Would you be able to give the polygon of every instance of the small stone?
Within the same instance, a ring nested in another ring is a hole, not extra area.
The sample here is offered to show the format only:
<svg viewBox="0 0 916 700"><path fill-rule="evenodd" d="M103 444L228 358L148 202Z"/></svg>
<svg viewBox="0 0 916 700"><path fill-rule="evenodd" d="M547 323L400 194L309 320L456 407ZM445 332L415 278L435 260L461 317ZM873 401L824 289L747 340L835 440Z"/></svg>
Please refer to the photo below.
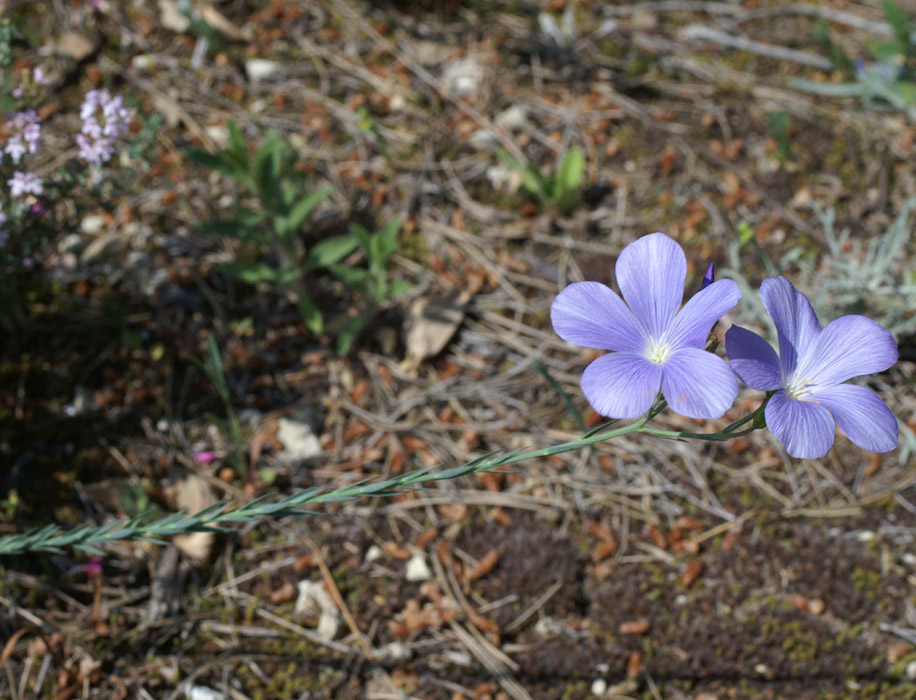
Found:
<svg viewBox="0 0 916 700"><path fill-rule="evenodd" d="M90 215L83 218L80 224L80 230L85 234L90 235L94 235L100 232L105 225L105 218L100 215Z"/></svg>
<svg viewBox="0 0 916 700"><path fill-rule="evenodd" d="M192 685L187 689L186 694L187 700L227 700L226 695L220 692L206 686Z"/></svg>
<svg viewBox="0 0 916 700"><path fill-rule="evenodd" d="M365 562L370 563L375 561L380 558L383 554L383 550L377 545L370 546L365 555Z"/></svg>
<svg viewBox="0 0 916 700"><path fill-rule="evenodd" d="M251 408L246 408L239 412L239 421L243 424L254 430L257 430L263 417L263 413L257 409Z"/></svg>
<svg viewBox="0 0 916 700"><path fill-rule="evenodd" d="M513 170L502 164L498 164L488 168L486 172L486 176L491 185L497 189L502 189L503 187L510 186L517 171Z"/></svg>
<svg viewBox="0 0 916 700"><path fill-rule="evenodd" d="M63 254L74 253L80 250L83 245L83 239L79 234L73 233L64 237L57 246L59 252Z"/></svg>
<svg viewBox="0 0 916 700"><path fill-rule="evenodd" d="M289 418L280 418L278 422L277 439L284 445L284 449L279 456L283 461L292 462L306 461L323 455L323 449L309 422L301 417L294 416Z"/></svg>
<svg viewBox="0 0 916 700"><path fill-rule="evenodd" d="M811 614L815 615L819 615L823 613L826 607L824 601L818 598L809 600L809 610Z"/></svg>
<svg viewBox="0 0 916 700"><path fill-rule="evenodd" d="M226 127L217 124L204 127L205 133L213 140L215 144L221 148L225 148L229 142L229 131Z"/></svg>
<svg viewBox="0 0 916 700"><path fill-rule="evenodd" d="M131 60L131 65L135 70L144 71L154 68L156 64L156 60L154 56L149 54L141 54L134 56Z"/></svg>
<svg viewBox="0 0 916 700"><path fill-rule="evenodd" d="M250 58L245 63L246 74L251 82L258 82L267 78L273 75L279 71L281 66L278 62L266 59Z"/></svg>
<svg viewBox="0 0 916 700"><path fill-rule="evenodd" d="M890 647L887 653L888 661L892 664L896 663L901 660L910 653L912 647L913 646L906 642L898 642Z"/></svg>
<svg viewBox="0 0 916 700"><path fill-rule="evenodd" d="M412 654L410 647L405 644L398 642L392 642L378 649L379 657L390 662L402 662L411 658Z"/></svg>
<svg viewBox="0 0 916 700"><path fill-rule="evenodd" d="M607 682L603 679L599 678L594 681L591 685L591 691L592 695L599 697L603 697L607 690Z"/></svg>
<svg viewBox="0 0 916 700"><path fill-rule="evenodd" d="M912 680L916 680L916 660L915 660L908 663L906 667L906 675L908 679Z"/></svg>
<svg viewBox="0 0 916 700"><path fill-rule="evenodd" d="M501 128L509 130L521 128L525 126L527 122L527 111L522 105L515 105L496 116L494 121L495 125Z"/></svg>
<svg viewBox="0 0 916 700"><path fill-rule="evenodd" d="M335 604L322 584L316 581L305 580L298 583L298 595L294 609L297 614L310 615L319 614L317 633L324 639L330 640L336 636L339 626L340 614Z"/></svg>
<svg viewBox="0 0 916 700"><path fill-rule="evenodd" d="M425 581L432 578L432 573L426 562L424 554L416 554L407 562L406 571L406 577L408 581Z"/></svg>
<svg viewBox="0 0 916 700"><path fill-rule="evenodd" d="M480 150L485 150L490 148L498 143L495 135L488 130L484 129L479 129L472 133L468 140L469 145Z"/></svg>
<svg viewBox="0 0 916 700"><path fill-rule="evenodd" d="M477 92L484 75L483 69L474 59L460 59L447 65L443 71L442 80L447 92L454 97L472 97Z"/></svg>
<svg viewBox="0 0 916 700"><path fill-rule="evenodd" d="M182 12L177 3L173 0L159 0L160 17L160 21L163 27L177 33L182 34L187 31L191 24L191 20L190 16Z"/></svg>

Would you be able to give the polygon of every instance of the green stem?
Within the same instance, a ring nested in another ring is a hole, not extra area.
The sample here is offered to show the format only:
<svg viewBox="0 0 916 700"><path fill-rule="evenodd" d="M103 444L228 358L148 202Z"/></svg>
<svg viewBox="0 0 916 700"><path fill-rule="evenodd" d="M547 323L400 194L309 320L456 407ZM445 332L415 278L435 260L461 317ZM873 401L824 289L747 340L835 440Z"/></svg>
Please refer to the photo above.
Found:
<svg viewBox="0 0 916 700"><path fill-rule="evenodd" d="M0 536L0 556L20 554L27 552L59 552L67 547L95 553L101 553L100 546L118 541L148 541L163 543L162 538L188 532L221 532L229 525L272 517L299 516L317 513L306 509L319 504L351 502L364 497L389 497L431 481L454 479L472 473L492 471L499 467L563 453L632 433L642 433L670 439L694 439L722 441L748 434L758 428L756 424L741 432L694 433L660 430L646 425L664 406L664 399L633 424L612 430L589 435L554 446L521 453L515 452L498 456L491 454L457 467L441 470L423 469L403 473L386 480L366 480L331 490L319 486L291 494L275 502L267 502L262 498L241 505L223 501L194 514L175 513L150 523L139 519L110 522L99 526L85 525L69 530L52 525L18 534ZM758 410L728 427L733 429L754 419L766 405L765 401Z"/></svg>
<svg viewBox="0 0 916 700"><path fill-rule="evenodd" d="M694 433L678 431L669 431L646 427L642 427L639 432L650 435L674 439L696 439L712 441L723 441L746 435L757 430L754 426L743 431L730 433L721 432L717 433Z"/></svg>

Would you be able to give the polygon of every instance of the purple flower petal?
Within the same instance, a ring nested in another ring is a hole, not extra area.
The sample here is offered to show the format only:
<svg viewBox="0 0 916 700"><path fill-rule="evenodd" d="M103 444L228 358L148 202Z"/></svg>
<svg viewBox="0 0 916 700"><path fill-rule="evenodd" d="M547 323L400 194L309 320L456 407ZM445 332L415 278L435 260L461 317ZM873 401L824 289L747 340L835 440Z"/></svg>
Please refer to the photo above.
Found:
<svg viewBox="0 0 916 700"><path fill-rule="evenodd" d="M709 262L706 272L701 283L700 291L701 291L709 286L714 282L715 278L714 271L715 271L714 262Z"/></svg>
<svg viewBox="0 0 916 700"><path fill-rule="evenodd" d="M732 404L738 392L738 383L734 373L725 361L710 352L696 348L681 348L663 363L662 391L667 402L676 413L693 418L704 418L711 419L721 417Z"/></svg>
<svg viewBox="0 0 916 700"><path fill-rule="evenodd" d="M778 334L781 361L784 377L793 373L805 348L811 347L822 331L816 315L808 299L783 277L767 278L762 282L760 293L765 308L774 321Z"/></svg>
<svg viewBox="0 0 916 700"><path fill-rule="evenodd" d="M872 391L864 387L850 384L841 384L836 386L818 388L812 392L812 397L829 410L837 424L852 442L863 449L875 452L888 452L898 445L898 425L894 415L881 399Z"/></svg>
<svg viewBox="0 0 916 700"><path fill-rule="evenodd" d="M769 428L783 444L790 455L796 458L816 459L825 456L833 446L835 435L835 423L829 411L823 406L817 403L788 398L784 391L780 391L771 397L765 409L765 417Z"/></svg>
<svg viewBox="0 0 916 700"><path fill-rule="evenodd" d="M663 233L654 233L642 237L625 247L616 262L616 278L624 299L639 321L653 338L660 338L675 315L682 301L686 274L686 258L682 249L676 242Z"/></svg>
<svg viewBox="0 0 916 700"><path fill-rule="evenodd" d="M735 307L741 298L740 290L734 281L728 279L716 281L693 296L677 314L668 331L667 338L673 349L685 347L703 348L713 324L726 313Z"/></svg>
<svg viewBox="0 0 916 700"><path fill-rule="evenodd" d="M860 315L847 315L834 320L827 325L809 351L804 353L799 364L797 376L800 380L809 381L816 386L829 386L839 384L853 377L887 370L896 362L898 356L896 344L891 333L872 320Z"/></svg>
<svg viewBox="0 0 916 700"><path fill-rule="evenodd" d="M659 391L662 377L662 370L660 365L653 363L640 355L627 352L617 352L600 357L592 362L584 371L581 382L581 386L584 394L595 411L604 416L615 418L636 418L647 412L652 405Z"/></svg>
<svg viewBox="0 0 916 700"><path fill-rule="evenodd" d="M779 358L773 348L760 336L743 328L733 325L726 334L726 351L732 368L746 385L752 388L765 391L777 389L783 387Z"/></svg>
<svg viewBox="0 0 916 700"><path fill-rule="evenodd" d="M631 312L617 294L605 285L595 282L579 282L566 287L555 299L551 307L551 320L556 333L566 341L582 346L598 349L640 351L645 347L644 333Z"/></svg>

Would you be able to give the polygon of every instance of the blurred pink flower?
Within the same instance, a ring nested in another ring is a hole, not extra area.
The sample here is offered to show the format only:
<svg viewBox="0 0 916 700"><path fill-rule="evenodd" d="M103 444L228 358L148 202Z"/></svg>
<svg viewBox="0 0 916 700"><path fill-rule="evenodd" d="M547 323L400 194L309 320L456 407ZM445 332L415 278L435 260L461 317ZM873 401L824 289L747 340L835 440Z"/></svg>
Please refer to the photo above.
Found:
<svg viewBox="0 0 916 700"><path fill-rule="evenodd" d="M90 579L102 577L103 569L100 557L93 555L89 560L82 568L82 570Z"/></svg>
<svg viewBox="0 0 916 700"><path fill-rule="evenodd" d="M206 464L211 462L217 457L213 451L198 451L193 454L194 461L199 464Z"/></svg>

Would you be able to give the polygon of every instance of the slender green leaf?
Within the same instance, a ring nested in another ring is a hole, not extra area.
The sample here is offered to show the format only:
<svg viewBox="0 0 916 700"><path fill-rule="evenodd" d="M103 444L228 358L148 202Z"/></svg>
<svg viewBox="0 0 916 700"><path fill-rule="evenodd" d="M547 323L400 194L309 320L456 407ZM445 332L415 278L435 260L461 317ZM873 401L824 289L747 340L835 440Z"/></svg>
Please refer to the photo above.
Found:
<svg viewBox="0 0 916 700"><path fill-rule="evenodd" d="M354 235L342 235L326 239L316 244L309 251L305 263L305 269L312 270L329 266L339 262L358 247L359 241Z"/></svg>
<svg viewBox="0 0 916 700"><path fill-rule="evenodd" d="M230 120L228 124L229 136L229 142L228 147L224 152L230 160L236 164L241 171L249 173L249 157L247 145L237 125L234 120Z"/></svg>
<svg viewBox="0 0 916 700"><path fill-rule="evenodd" d="M369 273L366 269L352 267L340 264L328 265L330 271L351 290L363 292L367 281L369 277Z"/></svg>
<svg viewBox="0 0 916 700"><path fill-rule="evenodd" d="M389 289L388 298L393 300L410 292L414 286L411 282L401 279L391 281Z"/></svg>
<svg viewBox="0 0 916 700"><path fill-rule="evenodd" d="M528 165L520 170L522 188L531 196L535 198L543 204L548 202L550 198L550 188L545 178L535 166Z"/></svg>
<svg viewBox="0 0 916 700"><path fill-rule="evenodd" d="M360 247L368 254L370 249L371 233L364 227L357 223L351 223L349 229L351 234L355 236L359 242Z"/></svg>
<svg viewBox="0 0 916 700"><path fill-rule="evenodd" d="M868 45L869 51L879 60L894 64L899 56L901 56L901 49L898 44L891 42L873 42Z"/></svg>
<svg viewBox="0 0 916 700"><path fill-rule="evenodd" d="M252 182L248 172L237 164L222 154L212 154L204 151L196 150L186 151L186 155L190 160L233 179L247 186L251 186Z"/></svg>
<svg viewBox="0 0 916 700"><path fill-rule="evenodd" d="M323 318L320 312L311 299L303 290L297 296L297 305L308 329L317 335L322 332L324 327Z"/></svg>
<svg viewBox="0 0 916 700"><path fill-rule="evenodd" d="M364 316L357 316L349 319L338 335L337 340L337 351L340 356L344 356L348 355L358 337L367 324L369 319Z"/></svg>
<svg viewBox="0 0 916 700"><path fill-rule="evenodd" d="M277 270L263 263L253 262L234 261L225 263L220 267L229 274L249 284L266 283L278 283L279 275Z"/></svg>
<svg viewBox="0 0 916 700"><path fill-rule="evenodd" d="M386 224L384 228L377 235L379 241L377 253L380 262L384 264L398 249L398 236L400 232L400 222L396 219L391 219Z"/></svg>
<svg viewBox="0 0 916 700"><path fill-rule="evenodd" d="M310 215L316 205L331 194L331 188L326 187L312 191L292 207L287 219L287 225L290 231L297 231L301 225Z"/></svg>
<svg viewBox="0 0 916 700"><path fill-rule="evenodd" d="M264 241L264 236L262 232L247 225L240 221L214 221L203 222L198 228L200 232L227 237L243 241Z"/></svg>
<svg viewBox="0 0 916 700"><path fill-rule="evenodd" d="M887 20L894 32L896 38L900 45L901 52L907 52L911 42L911 24L908 16L900 7L890 0L885 0L882 4L885 14Z"/></svg>
<svg viewBox="0 0 916 700"><path fill-rule="evenodd" d="M582 149L576 146L569 148L560 163L557 174L557 178L559 185L559 191L562 193L573 192L578 193L581 186L585 170L585 155Z"/></svg>
<svg viewBox="0 0 916 700"><path fill-rule="evenodd" d="M897 83L897 89L903 99L911 106L916 105L916 84L910 82L902 81Z"/></svg>

